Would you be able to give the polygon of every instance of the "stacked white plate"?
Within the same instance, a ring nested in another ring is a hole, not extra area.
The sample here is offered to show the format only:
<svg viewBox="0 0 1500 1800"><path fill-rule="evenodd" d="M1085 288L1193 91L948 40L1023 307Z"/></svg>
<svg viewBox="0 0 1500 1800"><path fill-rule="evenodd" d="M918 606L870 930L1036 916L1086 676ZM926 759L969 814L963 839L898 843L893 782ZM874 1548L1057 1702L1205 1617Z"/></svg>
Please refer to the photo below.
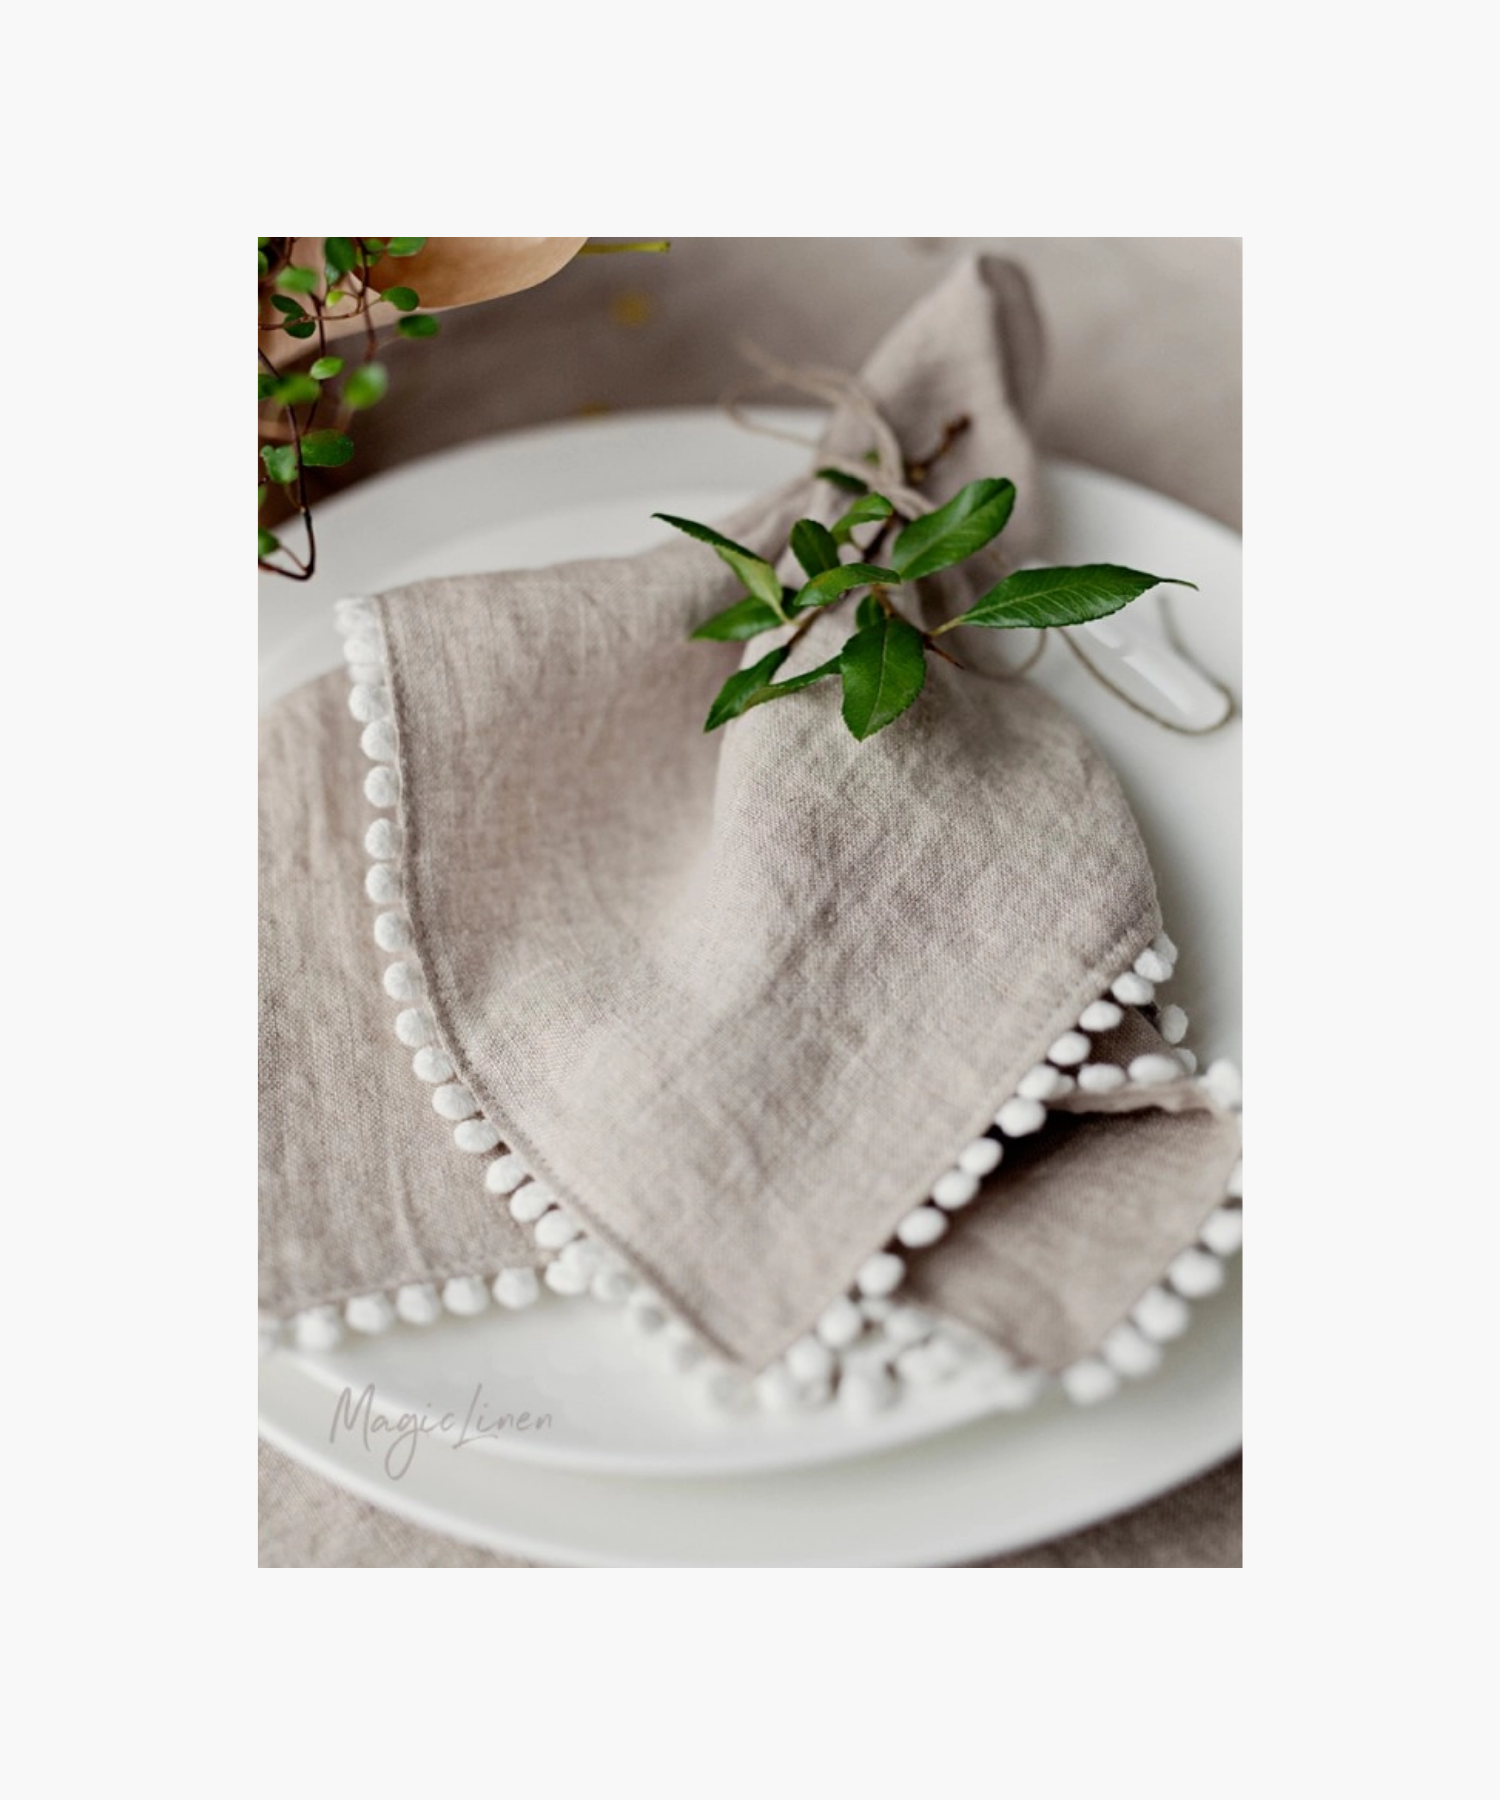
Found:
<svg viewBox="0 0 1500 1800"><path fill-rule="evenodd" d="M468 1542L538 1561L595 1565L910 1566L986 1559L1076 1529L1150 1498L1228 1456L1240 1443L1240 1295L1238 1263L1155 1374L1100 1406L1080 1409L1055 1393L1014 1414L973 1373L909 1394L876 1420L848 1420L835 1407L811 1414L726 1416L714 1411L653 1339L634 1336L614 1310L546 1295L534 1309L395 1330L321 1355L278 1349L261 1366L261 1432L284 1451L373 1503ZM667 536L653 511L714 520L807 466L796 446L743 432L714 409L685 409L561 424L465 446L374 478L319 509L319 575L308 584L261 577L261 690L263 704L340 662L331 602L428 577L635 552ZM1188 1011L1199 1055L1240 1057L1239 729L1188 739L1149 723L1094 684L1074 659L1053 646L1034 674L1093 734L1120 774L1154 861L1166 924L1184 951L1172 995ZM1107 561L1168 570L1200 584L1176 609L1188 648L1238 690L1240 654L1240 542L1229 530L1115 477L1055 463L1044 468L1051 562ZM1128 616L1149 660L1171 653L1152 637L1145 601ZM1090 653L1145 699L1134 675L1097 641ZM362 1429L369 1411L409 1422L405 1435ZM818 415L786 412L778 420L812 436Z"/></svg>

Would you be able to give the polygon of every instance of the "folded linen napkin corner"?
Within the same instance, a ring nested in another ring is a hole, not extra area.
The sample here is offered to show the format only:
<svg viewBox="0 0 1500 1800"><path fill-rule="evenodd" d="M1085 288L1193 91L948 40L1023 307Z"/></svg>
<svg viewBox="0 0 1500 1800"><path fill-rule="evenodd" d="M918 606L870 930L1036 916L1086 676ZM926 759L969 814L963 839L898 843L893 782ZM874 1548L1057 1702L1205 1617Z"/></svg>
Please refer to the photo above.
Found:
<svg viewBox="0 0 1500 1800"><path fill-rule="evenodd" d="M340 604L348 670L317 679L271 709L262 737L262 1340L325 1347L342 1334L534 1301L540 1288L620 1305L637 1325L662 1328L726 1404L876 1406L977 1356L1025 1403L1055 1374L1082 1401L1150 1369L1240 1239L1238 1079L1221 1065L1198 1077L1179 1010L1158 997L1175 961L1140 835L1111 769L1074 722L1034 684L931 666L932 700L861 746L815 689L705 737L701 722L741 648L687 643L692 627L735 596L732 578L698 545L676 541L638 556L432 581ZM984 475L1012 476L1021 496L1004 544L1012 561L1031 555L1042 531L1025 413L1036 387L1041 332L1022 273L988 257L963 264L894 329L863 370L863 386L913 456L959 411L972 421L937 472L945 493ZM809 473L729 521L732 535L770 554L798 516L832 519L838 499ZM844 407L829 424L825 454L858 457L868 446L859 407ZM787 672L829 656L833 626L817 623Z"/></svg>

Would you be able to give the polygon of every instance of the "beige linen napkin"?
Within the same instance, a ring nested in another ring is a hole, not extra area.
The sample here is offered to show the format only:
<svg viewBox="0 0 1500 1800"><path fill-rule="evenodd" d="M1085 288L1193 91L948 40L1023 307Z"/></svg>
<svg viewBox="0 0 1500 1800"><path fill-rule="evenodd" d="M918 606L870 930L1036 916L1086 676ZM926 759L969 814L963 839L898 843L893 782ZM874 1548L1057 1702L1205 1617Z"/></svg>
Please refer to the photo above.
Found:
<svg viewBox="0 0 1500 1800"><path fill-rule="evenodd" d="M703 736L702 717L740 651L685 642L691 627L735 596L733 581L701 546L675 542L640 557L422 583L343 609L354 688L325 677L272 713L265 746L262 1309L306 1344L437 1314L530 1300L538 1267L556 1293L593 1294L678 1335L685 1364L709 1353L721 1392L817 1403L836 1388L881 1404L907 1379L932 1378L978 1344L1023 1371L1060 1371L1077 1399L1101 1398L1122 1374L1144 1374L1238 1240L1236 1095L1226 1071L1204 1082L1169 1044L1181 1031L1154 991L1174 962L1139 835L1111 771L1075 724L1031 684L933 665L922 705L861 746L818 688ZM888 338L864 378L910 456L928 447L958 410L973 421L933 483L936 499L982 475L1012 475L1022 495L1003 545L1012 561L1030 551L1039 521L1023 418L1040 337L1019 272L988 260L964 264ZM796 516L832 518L837 497L809 477L734 520L731 534L770 554ZM827 445L849 456L867 447L856 408L834 418ZM836 628L818 623L785 673L827 658Z"/></svg>

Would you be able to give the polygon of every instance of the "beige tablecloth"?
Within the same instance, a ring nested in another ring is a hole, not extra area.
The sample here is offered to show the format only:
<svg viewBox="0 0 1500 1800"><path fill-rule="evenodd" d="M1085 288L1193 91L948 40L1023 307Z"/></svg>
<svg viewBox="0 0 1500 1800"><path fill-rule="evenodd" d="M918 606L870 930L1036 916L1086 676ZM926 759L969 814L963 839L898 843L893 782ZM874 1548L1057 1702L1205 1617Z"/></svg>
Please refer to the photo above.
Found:
<svg viewBox="0 0 1500 1800"><path fill-rule="evenodd" d="M747 334L785 358L855 367L893 319L964 249L993 248L1019 259L1033 278L1049 329L1051 369L1036 432L1043 450L1126 475L1237 527L1240 522L1240 242L1234 239L679 239L669 256L583 259L537 290L447 317L438 342L390 346L390 396L365 420L344 483L455 443L515 427L606 410L712 401L741 370L731 340ZM260 1462L262 1567L524 1566L418 1529L346 1494L262 1444ZM1237 1459L1147 1507L990 1567L1236 1567L1241 1561L1241 1473Z"/></svg>

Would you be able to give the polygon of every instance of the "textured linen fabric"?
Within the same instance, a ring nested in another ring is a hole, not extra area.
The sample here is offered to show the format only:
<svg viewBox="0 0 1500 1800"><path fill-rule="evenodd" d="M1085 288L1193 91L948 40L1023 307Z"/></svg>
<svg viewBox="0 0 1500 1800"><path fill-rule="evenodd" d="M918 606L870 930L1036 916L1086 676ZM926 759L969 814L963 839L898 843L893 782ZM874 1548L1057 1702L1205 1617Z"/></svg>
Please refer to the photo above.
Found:
<svg viewBox="0 0 1500 1800"><path fill-rule="evenodd" d="M450 320L442 365L409 364L362 446L361 471L486 431L562 415L583 403L625 405L711 399L735 371L725 346L733 328L747 329L785 357L847 361L939 262L964 248L961 240L855 240L827 241L706 240L679 245L669 282L657 266L625 279L603 261L572 270L568 287ZM1238 247L1234 240L1022 240L1013 242L1038 280L1055 335L1063 342L1041 415L1045 444L1155 484L1232 523L1238 519ZM473 1552L379 1514L266 1449L263 1454L263 1562L269 1566L506 1566L507 1559ZM1234 1464L1137 1513L996 1566L1233 1566L1238 1560L1238 1467ZM394 458L379 442L386 431L398 435ZM348 1531L322 1529L336 1512ZM944 1245L924 1259L934 1269Z"/></svg>
<svg viewBox="0 0 1500 1800"><path fill-rule="evenodd" d="M382 959L371 936L375 908L365 896L363 837L371 815L361 789L367 769L347 706L348 681L341 670L304 686L265 715L261 737L260 1087L260 1306L275 1316L389 1287L534 1261L530 1238L481 1190L471 1158L458 1157L391 1030L391 1004L380 986Z"/></svg>
<svg viewBox="0 0 1500 1800"><path fill-rule="evenodd" d="M1037 1061L1160 929L1153 879L1115 776L1061 707L1025 680L995 681L934 661L921 702L863 746L842 727L834 684L752 712L712 737L700 725L724 676L765 648L688 643L691 627L732 598L737 584L701 544L678 541L637 557L418 583L379 603L399 751L403 902L442 1046L489 1119L576 1218L617 1251L721 1352L754 1371L807 1330ZM387 1114L334 1032L319 1031L317 1079L303 1082L290 1045L274 1046L271 1256L293 1241L299 1275L338 1253L322 1288L337 1293L348 1264L410 1282L461 1248L474 1209L414 1211L409 1169L381 1170L385 1140L411 1132L413 1103ZM911 456L962 409L970 419L934 500L984 472L1020 476L1014 557L1037 539L1030 452L1011 396L1032 392L1038 331L1025 282L1008 264L964 263L887 338L864 373L877 406ZM1078 1330L1115 1296L1114 1324L1223 1191L1200 1151L1214 1136L1162 1118L1151 1132L1109 1125L1117 1156L1148 1139L1175 1173L1155 1219L1146 1182L1100 1243L1091 1306L1052 1305L1045 1360L1054 1367L1094 1348ZM321 973L307 955L279 1006L337 1018L351 978L372 986L379 959L346 903L330 917L321 884L303 887L304 932L334 951ZM739 531L768 555L800 511L839 511L843 496L810 478ZM1073 1225L1070 1254L1027 1265L1084 1275L1093 1207L1058 1205ZM822 619L808 632L788 670L820 664L843 639L845 620ZM507 1236L502 1202L486 1200L495 1223L472 1243L467 1268L489 1273ZM835 415L828 442L857 455L869 432L851 407ZM966 1311L1010 1348L1030 1353L1004 1309ZM328 780L321 713L296 787ZM427 1121L425 1129L483 1197L478 1168ZM328 807L312 826L363 837ZM1004 1236L1022 1215L1005 1208L987 1228ZM1097 1191L1110 1159L1085 1159ZM298 1232L296 1207L311 1209L316 1233ZM1185 1081L1175 1098L1204 1104Z"/></svg>

